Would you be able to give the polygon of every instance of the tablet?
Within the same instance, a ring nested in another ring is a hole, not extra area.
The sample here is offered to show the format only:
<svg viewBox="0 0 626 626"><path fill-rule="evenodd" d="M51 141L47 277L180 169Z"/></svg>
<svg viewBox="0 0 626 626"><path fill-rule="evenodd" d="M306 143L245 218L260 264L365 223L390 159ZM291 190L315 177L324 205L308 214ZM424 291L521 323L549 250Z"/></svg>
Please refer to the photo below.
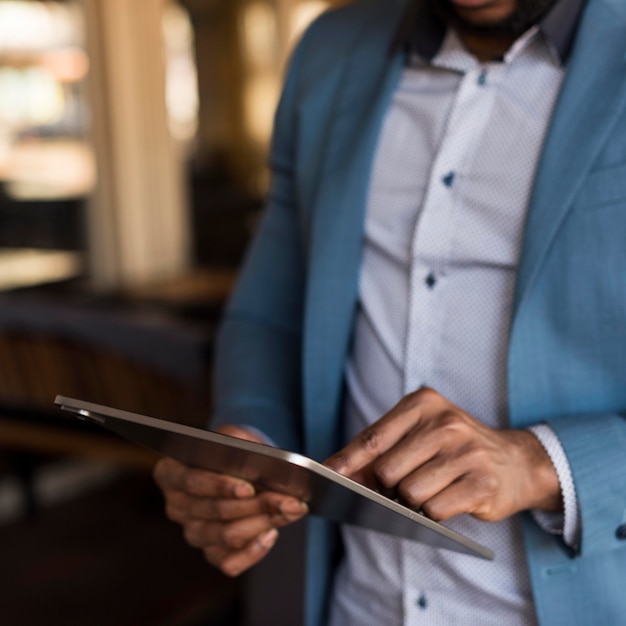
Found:
<svg viewBox="0 0 626 626"><path fill-rule="evenodd" d="M310 513L338 523L353 525L396 536L429 544L436 548L446 549L486 559L494 558L491 550L405 506L334 471L303 455L209 431L62 396L57 396L55 402L62 410L70 412L79 418L99 425L129 440L193 467L235 476L252 483L258 491L270 490L290 495L308 502Z"/></svg>

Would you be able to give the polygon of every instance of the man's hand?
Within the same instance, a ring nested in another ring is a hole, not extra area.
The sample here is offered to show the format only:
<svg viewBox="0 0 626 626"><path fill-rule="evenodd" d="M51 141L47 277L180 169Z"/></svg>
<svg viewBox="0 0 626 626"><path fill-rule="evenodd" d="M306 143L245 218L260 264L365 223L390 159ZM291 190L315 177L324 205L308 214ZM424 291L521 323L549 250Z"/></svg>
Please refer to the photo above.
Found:
<svg viewBox="0 0 626 626"><path fill-rule="evenodd" d="M190 468L172 459L162 458L154 467L154 479L164 494L168 518L182 525L186 541L192 546L202 550L207 560L228 576L237 576L261 560L272 548L278 536L277 529L303 517L308 512L306 504L292 497L270 492L256 494L253 486L245 481L229 476ZM252 441L261 442L255 434L235 426L225 426L218 429L221 433Z"/></svg>
<svg viewBox="0 0 626 626"><path fill-rule="evenodd" d="M342 450L325 461L327 466L358 481L378 488L384 493L391 491L413 510L421 510L434 520L442 521L464 512L486 521L499 521L527 508L558 512L562 507L558 478L549 457L536 437L531 432L520 430L493 430L465 413L432 389L422 389L405 398L380 420L366 429Z"/></svg>

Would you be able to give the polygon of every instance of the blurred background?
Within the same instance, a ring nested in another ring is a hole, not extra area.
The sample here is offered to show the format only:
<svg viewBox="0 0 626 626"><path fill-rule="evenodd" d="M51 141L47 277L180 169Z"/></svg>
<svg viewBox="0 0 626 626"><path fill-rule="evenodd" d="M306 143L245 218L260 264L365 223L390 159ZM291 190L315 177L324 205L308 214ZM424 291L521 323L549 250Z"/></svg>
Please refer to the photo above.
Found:
<svg viewBox="0 0 626 626"><path fill-rule="evenodd" d="M202 427L211 411L210 374L214 332L247 244L256 226L268 185L266 154L285 65L293 46L308 23L335 2L315 0L0 0L0 556L0 622L3 626L106 625L160 626L245 625L264 623L256 603L268 600L256 585L222 578L183 542L179 528L164 519L161 499L149 477L154 455L61 415L52 405L56 394L82 398ZM285 611L284 624L297 623Z"/></svg>

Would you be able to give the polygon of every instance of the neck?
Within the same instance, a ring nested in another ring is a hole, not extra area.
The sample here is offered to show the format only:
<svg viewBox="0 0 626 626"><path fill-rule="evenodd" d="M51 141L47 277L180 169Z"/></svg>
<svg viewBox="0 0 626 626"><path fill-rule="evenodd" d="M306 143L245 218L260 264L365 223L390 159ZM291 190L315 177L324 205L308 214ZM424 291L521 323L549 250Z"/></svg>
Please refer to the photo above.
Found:
<svg viewBox="0 0 626 626"><path fill-rule="evenodd" d="M468 33L459 32L459 37L469 52L481 62L493 61L501 58L507 51L515 40L515 36L491 37L480 36Z"/></svg>

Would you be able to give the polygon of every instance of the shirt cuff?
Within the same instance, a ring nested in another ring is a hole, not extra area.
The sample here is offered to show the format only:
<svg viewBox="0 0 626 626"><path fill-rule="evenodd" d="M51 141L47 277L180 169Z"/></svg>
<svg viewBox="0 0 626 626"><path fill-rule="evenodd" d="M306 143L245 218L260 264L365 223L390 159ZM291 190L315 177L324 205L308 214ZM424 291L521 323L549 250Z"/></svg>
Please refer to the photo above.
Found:
<svg viewBox="0 0 626 626"><path fill-rule="evenodd" d="M550 458L556 471L561 490L564 513L552 513L533 509L532 514L535 520L544 531L554 534L562 534L564 542L570 547L577 547L580 535L580 520L578 508L578 501L569 463L558 437L552 428L546 424L540 424L527 429L534 434L543 446Z"/></svg>

